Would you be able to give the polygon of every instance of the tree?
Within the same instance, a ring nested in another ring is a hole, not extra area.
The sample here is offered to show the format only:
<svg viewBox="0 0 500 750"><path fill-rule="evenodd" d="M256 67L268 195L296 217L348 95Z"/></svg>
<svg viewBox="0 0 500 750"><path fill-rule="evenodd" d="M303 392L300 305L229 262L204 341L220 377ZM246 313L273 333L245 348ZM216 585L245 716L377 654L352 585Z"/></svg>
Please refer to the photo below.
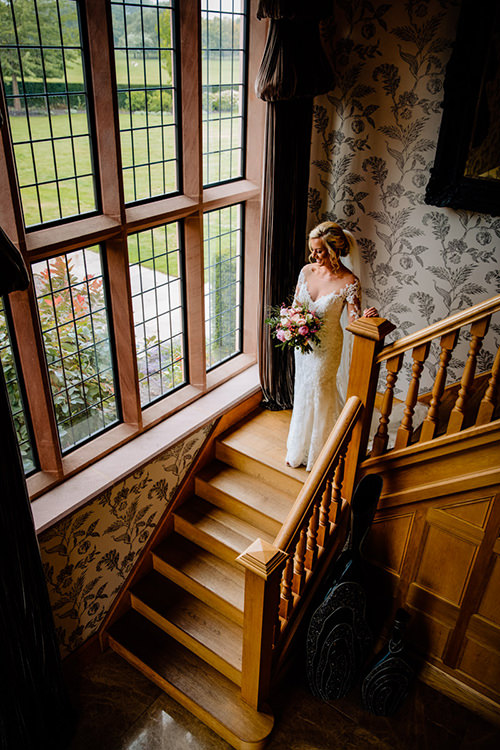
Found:
<svg viewBox="0 0 500 750"><path fill-rule="evenodd" d="M79 51L70 47L80 44L77 4L71 0L59 0L59 10L62 32L56 18L57 5L55 0L0 0L0 62L4 80L11 77L15 109L20 111L19 82L29 79L47 79L62 78L64 71L64 65L79 57ZM44 47L43 54L38 47ZM61 47L65 48L63 56Z"/></svg>

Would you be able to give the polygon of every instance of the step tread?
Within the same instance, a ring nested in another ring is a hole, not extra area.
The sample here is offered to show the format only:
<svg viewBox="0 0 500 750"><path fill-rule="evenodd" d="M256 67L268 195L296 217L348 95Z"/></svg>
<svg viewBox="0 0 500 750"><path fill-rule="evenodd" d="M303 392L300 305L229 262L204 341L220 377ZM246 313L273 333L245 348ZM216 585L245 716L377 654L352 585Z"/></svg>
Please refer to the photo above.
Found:
<svg viewBox="0 0 500 750"><path fill-rule="evenodd" d="M203 469L197 477L197 494L201 495L198 487L207 486L234 498L240 503L248 506L282 524L286 518L295 499L294 495L271 485L263 480L227 465L215 459L211 464ZM205 498L211 500L210 496Z"/></svg>
<svg viewBox="0 0 500 750"><path fill-rule="evenodd" d="M242 554L255 539L260 538L271 543L275 540L273 536L200 498L193 496L176 511L175 515L233 550L235 555Z"/></svg>
<svg viewBox="0 0 500 750"><path fill-rule="evenodd" d="M109 628L110 644L113 648L208 725L229 741L233 738L238 738L242 747L246 742L249 747L262 747L273 726L273 717L269 714L255 711L241 699L239 688L227 678L136 612L131 610Z"/></svg>
<svg viewBox="0 0 500 750"><path fill-rule="evenodd" d="M218 439L217 444L218 448L233 450L278 472L288 478L292 478L301 484L305 482L308 475L305 468L293 468L286 465L286 445L291 415L291 410L274 411L262 410L253 414L246 420L240 423Z"/></svg>
<svg viewBox="0 0 500 750"><path fill-rule="evenodd" d="M230 665L235 670L241 673L243 630L240 626L157 572L152 570L131 589L131 594L157 615L167 628L172 626L190 639L201 645L201 647Z"/></svg>
<svg viewBox="0 0 500 750"><path fill-rule="evenodd" d="M245 575L243 570L219 558L180 535L173 533L153 551L153 557L157 557L160 561L187 578L195 584L205 589L217 597L226 601L238 611L243 612L244 604L244 585Z"/></svg>

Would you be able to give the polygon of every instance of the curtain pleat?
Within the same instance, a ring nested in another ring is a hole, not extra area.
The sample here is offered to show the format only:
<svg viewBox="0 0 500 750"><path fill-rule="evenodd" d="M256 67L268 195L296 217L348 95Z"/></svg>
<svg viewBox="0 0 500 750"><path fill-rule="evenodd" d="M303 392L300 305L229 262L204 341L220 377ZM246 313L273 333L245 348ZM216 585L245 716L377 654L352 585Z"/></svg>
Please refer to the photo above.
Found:
<svg viewBox="0 0 500 750"><path fill-rule="evenodd" d="M272 409L290 409L293 401L293 356L291 351L278 349L273 343L265 320L271 307L290 300L305 256L306 202L309 174L309 157L312 116L312 98L303 99L271 103L267 105L266 136L265 180L270 189L264 190L261 242L261 247L268 249L263 254L261 287L262 291L261 330L259 366L265 407Z"/></svg>
<svg viewBox="0 0 500 750"><path fill-rule="evenodd" d="M290 300L293 294L298 274L305 261L306 248L307 197L308 189L313 97L333 88L333 74L322 48L319 31L319 19L328 14L324 0L311 0L306 4L281 0L261 0L257 17L270 18L267 42L256 82L256 94L267 102L261 243L262 265L261 333L259 343L259 368L264 406L270 409L288 409L293 405L294 364L292 351L278 349L272 342L269 327L264 323L270 308Z"/></svg>

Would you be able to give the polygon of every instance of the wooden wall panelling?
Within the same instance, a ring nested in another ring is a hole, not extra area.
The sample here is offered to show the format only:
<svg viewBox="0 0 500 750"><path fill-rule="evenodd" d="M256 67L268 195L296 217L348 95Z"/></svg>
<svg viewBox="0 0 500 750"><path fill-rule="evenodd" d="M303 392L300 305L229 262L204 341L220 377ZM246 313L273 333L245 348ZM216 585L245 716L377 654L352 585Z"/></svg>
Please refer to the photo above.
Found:
<svg viewBox="0 0 500 750"><path fill-rule="evenodd" d="M478 611L480 603L498 558L493 551L500 529L500 493L490 501L492 508L487 522L484 534L484 538L478 553L476 563L470 578L456 626L448 644L444 658L444 662L452 668L459 667L461 671L471 673L469 664L471 651L477 654L478 663L482 660L480 655L483 651L490 654L492 665L496 664L493 680L488 678L490 671L484 673L484 684L496 688L500 698L500 653L492 646L491 641L477 642L473 648L469 628L469 624L472 616ZM492 609L492 615L494 619L490 628L495 629L495 621L500 624L500 601L497 595L497 602Z"/></svg>

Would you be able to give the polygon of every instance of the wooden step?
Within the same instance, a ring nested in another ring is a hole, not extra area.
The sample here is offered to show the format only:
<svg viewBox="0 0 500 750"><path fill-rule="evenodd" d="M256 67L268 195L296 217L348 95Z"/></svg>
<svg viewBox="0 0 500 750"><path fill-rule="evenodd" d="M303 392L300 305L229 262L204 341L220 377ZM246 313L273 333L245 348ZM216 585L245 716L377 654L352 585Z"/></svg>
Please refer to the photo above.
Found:
<svg viewBox="0 0 500 750"><path fill-rule="evenodd" d="M230 563L236 564L236 557L246 550L248 546L258 538L272 543L274 537L229 513L200 498L193 496L174 514L174 528L176 532L210 552L220 557Z"/></svg>
<svg viewBox="0 0 500 750"><path fill-rule="evenodd" d="M241 667L243 632L241 627L218 612L156 571L152 571L137 583L131 590L131 603L132 607L237 684L241 684Z"/></svg>
<svg viewBox="0 0 500 750"><path fill-rule="evenodd" d="M138 613L131 610L122 618L112 625L108 632L110 646L160 687L238 750L262 750L273 727L274 718L269 714L257 712L242 701L238 687L212 667L178 643Z"/></svg>
<svg viewBox="0 0 500 750"><path fill-rule="evenodd" d="M275 485L271 485L254 476L241 471L218 461L214 461L196 477L195 484L196 494L223 509L233 513L244 520L262 529L275 536L279 531L289 512L296 497L283 491Z"/></svg>
<svg viewBox="0 0 500 750"><path fill-rule="evenodd" d="M290 410L276 412L263 410L255 414L221 437L216 443L216 458L232 466L276 487L286 493L296 497L308 476L305 468L293 468L286 465L286 442L291 414Z"/></svg>
<svg viewBox="0 0 500 750"><path fill-rule="evenodd" d="M244 592L245 575L243 570L222 560L185 538L173 532L153 553L153 565L155 569L238 624L243 626Z"/></svg>

